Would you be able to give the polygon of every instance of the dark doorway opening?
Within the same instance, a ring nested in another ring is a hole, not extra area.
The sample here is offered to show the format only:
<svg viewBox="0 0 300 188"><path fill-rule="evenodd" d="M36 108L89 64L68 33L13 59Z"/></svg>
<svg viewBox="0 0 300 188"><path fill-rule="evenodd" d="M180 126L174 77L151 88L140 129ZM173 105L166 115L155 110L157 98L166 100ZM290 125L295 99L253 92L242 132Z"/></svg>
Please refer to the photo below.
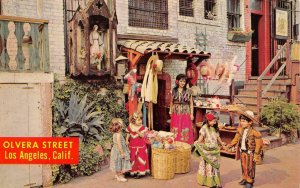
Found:
<svg viewBox="0 0 300 188"><path fill-rule="evenodd" d="M167 104L166 97L168 91L166 88L166 80L158 79L158 91L157 104L154 104L153 107L153 118L154 130L158 130L157 131L161 130L165 131L169 131L169 124L168 126L167 121L170 117L169 116L169 104Z"/></svg>
<svg viewBox="0 0 300 188"><path fill-rule="evenodd" d="M254 32L252 35L252 57L251 74L253 76L259 76L259 44L258 40L259 38L259 34L258 29L259 21L261 17L260 15L251 14L251 28Z"/></svg>

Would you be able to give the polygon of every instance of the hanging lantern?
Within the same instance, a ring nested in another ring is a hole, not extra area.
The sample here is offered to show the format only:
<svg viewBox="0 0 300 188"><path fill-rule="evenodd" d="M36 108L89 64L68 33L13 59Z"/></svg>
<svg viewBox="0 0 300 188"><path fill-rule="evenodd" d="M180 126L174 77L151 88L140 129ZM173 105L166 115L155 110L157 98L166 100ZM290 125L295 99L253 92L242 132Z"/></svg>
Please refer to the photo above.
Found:
<svg viewBox="0 0 300 188"><path fill-rule="evenodd" d="M124 55L120 55L115 59L116 63L116 72L117 76L124 76L126 73L128 58L123 56Z"/></svg>

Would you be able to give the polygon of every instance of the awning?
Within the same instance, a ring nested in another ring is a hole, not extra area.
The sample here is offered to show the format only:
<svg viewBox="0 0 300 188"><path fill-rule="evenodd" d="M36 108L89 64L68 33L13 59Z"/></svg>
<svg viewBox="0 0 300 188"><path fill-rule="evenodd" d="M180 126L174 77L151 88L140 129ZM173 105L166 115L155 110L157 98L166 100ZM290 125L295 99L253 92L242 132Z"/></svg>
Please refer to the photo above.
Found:
<svg viewBox="0 0 300 188"><path fill-rule="evenodd" d="M146 54L154 51L160 53L165 53L166 55L170 54L177 55L175 59L183 59L187 57L185 56L196 57L200 57L200 56L204 57L209 58L211 54L207 52L198 50L198 49L188 47L188 46L177 43L159 42L155 41L151 41L131 40L122 40L117 42L117 44L126 48L129 49L136 51L142 54Z"/></svg>
<svg viewBox="0 0 300 188"><path fill-rule="evenodd" d="M122 54L123 53L127 53L127 56L130 62L131 67L135 67L138 64L142 63L146 63L149 58L153 52L157 53L160 59L164 60L165 59L178 59L185 60L192 59L197 67L204 59L210 58L211 54L207 52L203 51L180 44L176 43L163 42L153 41L131 40L119 40L117 43Z"/></svg>

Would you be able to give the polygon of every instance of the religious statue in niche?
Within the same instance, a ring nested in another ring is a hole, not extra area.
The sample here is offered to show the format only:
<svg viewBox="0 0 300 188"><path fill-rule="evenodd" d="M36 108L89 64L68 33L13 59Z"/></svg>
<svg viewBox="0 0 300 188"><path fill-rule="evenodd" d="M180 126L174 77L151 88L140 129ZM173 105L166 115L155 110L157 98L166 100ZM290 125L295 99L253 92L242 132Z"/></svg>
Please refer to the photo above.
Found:
<svg viewBox="0 0 300 188"><path fill-rule="evenodd" d="M91 46L90 47L90 63L92 64L96 64L98 70L105 69L105 66L103 61L104 55L104 50L103 33L99 31L98 30L98 25L94 25L93 28L92 32L91 32L89 37Z"/></svg>

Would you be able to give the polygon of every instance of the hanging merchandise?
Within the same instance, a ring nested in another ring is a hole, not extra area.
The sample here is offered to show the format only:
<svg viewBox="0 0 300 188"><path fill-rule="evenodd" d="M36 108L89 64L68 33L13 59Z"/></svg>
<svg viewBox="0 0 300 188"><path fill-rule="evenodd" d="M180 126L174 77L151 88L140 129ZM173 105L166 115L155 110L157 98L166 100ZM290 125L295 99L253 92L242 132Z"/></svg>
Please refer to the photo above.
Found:
<svg viewBox="0 0 300 188"><path fill-rule="evenodd" d="M239 69L239 65L235 63L237 59L237 55L236 57L235 55L231 62L225 64L225 66L223 74L220 76L219 83L220 84L226 83L227 85L231 85L231 83L234 78L236 73Z"/></svg>
<svg viewBox="0 0 300 188"><path fill-rule="evenodd" d="M224 73L226 68L226 64L224 63L218 63L216 67L215 73L216 77L216 79L220 79Z"/></svg>
<svg viewBox="0 0 300 188"><path fill-rule="evenodd" d="M189 83L193 86L197 84L198 76L198 71L196 65L194 63L190 63L187 68L186 73L188 80L189 78Z"/></svg>
<svg viewBox="0 0 300 188"><path fill-rule="evenodd" d="M214 78L215 74L215 69L213 65L211 63L207 62L202 62L200 65L200 74L205 81L207 82L209 79Z"/></svg>
<svg viewBox="0 0 300 188"><path fill-rule="evenodd" d="M153 53L151 57L149 59L146 66L146 71L144 76L142 88L141 95L143 101L148 102L148 126L151 131L153 128L153 103L155 104L157 103L158 87L158 82L157 75L162 69L163 65L163 61L159 60L157 53Z"/></svg>
<svg viewBox="0 0 300 188"><path fill-rule="evenodd" d="M142 88L141 96L143 100L147 102L151 102L155 104L157 103L158 87L157 73L162 70L163 63L159 58L157 54L158 53L154 53L149 59L146 66L146 71L144 77Z"/></svg>
<svg viewBox="0 0 300 188"><path fill-rule="evenodd" d="M147 124L147 109L145 103L143 103L143 108L142 106L143 110L143 114L142 112L143 116L143 125L146 126Z"/></svg>
<svg viewBox="0 0 300 188"><path fill-rule="evenodd" d="M130 83L130 89L131 87L129 94L129 96L128 96L131 101L133 101L134 96L141 91L142 85L141 83L136 82L136 78L135 80L137 70L136 69L132 69L131 71L124 76L124 80L125 78L128 82L129 85Z"/></svg>
<svg viewBox="0 0 300 188"><path fill-rule="evenodd" d="M148 104L148 128L149 130L153 130L153 104L154 103L150 102Z"/></svg>

